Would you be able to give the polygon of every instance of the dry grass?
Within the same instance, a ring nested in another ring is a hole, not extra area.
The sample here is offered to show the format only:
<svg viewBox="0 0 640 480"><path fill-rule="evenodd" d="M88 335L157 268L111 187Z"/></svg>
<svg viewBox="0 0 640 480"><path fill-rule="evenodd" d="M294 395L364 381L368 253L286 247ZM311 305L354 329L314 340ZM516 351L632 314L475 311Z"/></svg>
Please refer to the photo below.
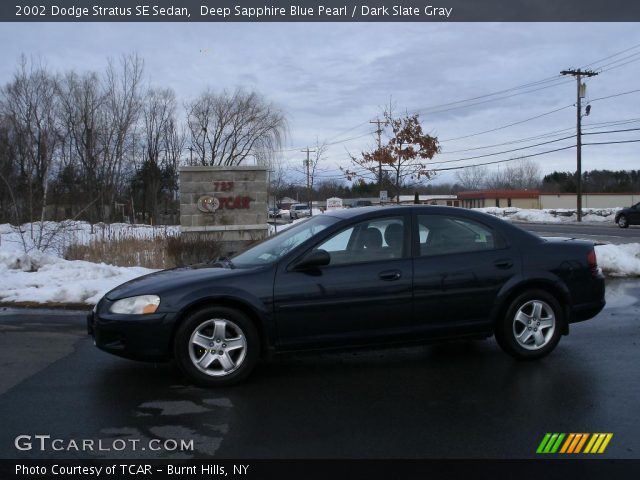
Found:
<svg viewBox="0 0 640 480"><path fill-rule="evenodd" d="M109 240L94 240L88 245L82 245L74 244L65 249L64 258L68 260L83 260L98 263L104 263L123 267L138 266L160 269L175 267L167 253L168 237L163 238L159 237L154 239L145 239L129 238Z"/></svg>
<svg viewBox="0 0 640 480"><path fill-rule="evenodd" d="M164 269L196 263L205 262L219 255L220 248L217 242L195 238L166 235L157 235L152 238L133 238L119 237L94 240L88 245L72 245L66 248L64 258L68 260L80 260L126 267L135 266L158 269Z"/></svg>

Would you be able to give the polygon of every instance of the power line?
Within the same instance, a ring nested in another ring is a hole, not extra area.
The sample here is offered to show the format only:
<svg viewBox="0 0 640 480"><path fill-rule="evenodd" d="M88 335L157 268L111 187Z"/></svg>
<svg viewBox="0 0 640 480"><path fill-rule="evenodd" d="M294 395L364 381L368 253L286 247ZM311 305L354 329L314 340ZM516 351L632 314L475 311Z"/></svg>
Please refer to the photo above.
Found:
<svg viewBox="0 0 640 480"><path fill-rule="evenodd" d="M473 97L457 101L441 104L424 107L418 110L419 111L435 109L440 108L447 107L485 98L511 92L518 89L527 88L550 82L559 80L562 77L558 76L553 76L541 80L520 85L516 86L510 88Z"/></svg>
<svg viewBox="0 0 640 480"><path fill-rule="evenodd" d="M540 118L547 116L574 106L572 103L571 105L567 105L554 110L549 111L544 113L502 126L487 130L463 136L447 139L440 141L440 143L455 141L497 131Z"/></svg>
<svg viewBox="0 0 640 480"><path fill-rule="evenodd" d="M431 170L434 171L440 171L457 170L461 169L495 164L504 163L512 161L521 160L522 158L513 158L481 163L470 165L454 167L438 168ZM528 155L523 158L535 157L569 149L575 148L575 145L567 146L555 149Z"/></svg>
<svg viewBox="0 0 640 480"><path fill-rule="evenodd" d="M573 127L543 133L533 136L509 141L495 144L456 150L451 151L439 152L439 155L445 155L457 153L461 153L485 149L514 144L521 143L528 141L551 137L560 135L565 132L573 130Z"/></svg>
<svg viewBox="0 0 640 480"><path fill-rule="evenodd" d="M612 98L618 97L635 93L640 92L640 89L637 89L629 91L620 93L602 97L595 98L590 100L589 103L593 103L593 102L602 100Z"/></svg>
<svg viewBox="0 0 640 480"><path fill-rule="evenodd" d="M640 117L636 117L636 118L617 120L602 122L595 122L586 124L587 128L591 129L596 128L603 128L606 126L621 125L631 123L636 123L640 122ZM596 125L600 125L603 127L596 127Z"/></svg>
<svg viewBox="0 0 640 480"><path fill-rule="evenodd" d="M636 59L625 62L621 64L616 65L606 69L602 70L602 72L608 72L612 70L626 66L626 65L640 61L640 57L636 58Z"/></svg>
<svg viewBox="0 0 640 480"><path fill-rule="evenodd" d="M523 92L519 92L482 101L454 107L432 111L427 111L427 109L417 110L416 113L424 113L428 115L433 115L446 112L479 105L501 100L517 96L535 92L546 89L565 84L570 82L562 81L557 83L534 89L528 90Z"/></svg>
<svg viewBox="0 0 640 480"><path fill-rule="evenodd" d="M480 163L455 167L437 168L431 170L434 171L445 171L458 170L462 169L495 164L503 163L520 160L523 158L529 158L548 154L570 149L575 148L575 144L559 148L536 153L517 158L512 158ZM601 142L583 143L583 145L605 145L616 144L639 143L640 139L633 139L629 140Z"/></svg>
<svg viewBox="0 0 640 480"><path fill-rule="evenodd" d="M618 64L621 62L624 62L628 60L633 59L639 55L640 55L640 52L636 52L632 54L627 56L626 56L614 61L598 67L597 66L598 70L603 71L607 69L607 67Z"/></svg>
<svg viewBox="0 0 640 480"><path fill-rule="evenodd" d="M528 137L495 144L456 150L440 152L439 155L447 155L457 153L461 153L514 144L521 143L528 141L557 136L569 131L574 130L574 126L567 128L541 133L534 136ZM640 122L640 117L631 119L603 122L599 122L588 124L582 130L590 130L612 126ZM601 133L599 132L595 132L591 133L584 133L589 134Z"/></svg>
<svg viewBox="0 0 640 480"><path fill-rule="evenodd" d="M603 145L618 144L635 143L640 142L640 139L635 139L633 140L612 141L606 142L600 142L584 143L584 145Z"/></svg>
<svg viewBox="0 0 640 480"><path fill-rule="evenodd" d="M613 130L605 131L593 132L583 133L583 135L594 135L612 133L616 133L634 131L640 131L640 128L632 128L630 129L625 129Z"/></svg>
<svg viewBox="0 0 640 480"><path fill-rule="evenodd" d="M564 140L566 140L570 138L574 138L574 135L561 138L523 147L497 152L481 155L452 160L448 160L439 162L436 162L440 164L453 163L475 159L488 157L525 150L527 149L549 144Z"/></svg>
<svg viewBox="0 0 640 480"><path fill-rule="evenodd" d="M605 57L595 61L583 66L582 68L585 68L592 67L597 64L620 55L637 48L640 47L640 42L639 44L633 45L633 46L618 52ZM600 67L595 67L598 68L602 68Z"/></svg>

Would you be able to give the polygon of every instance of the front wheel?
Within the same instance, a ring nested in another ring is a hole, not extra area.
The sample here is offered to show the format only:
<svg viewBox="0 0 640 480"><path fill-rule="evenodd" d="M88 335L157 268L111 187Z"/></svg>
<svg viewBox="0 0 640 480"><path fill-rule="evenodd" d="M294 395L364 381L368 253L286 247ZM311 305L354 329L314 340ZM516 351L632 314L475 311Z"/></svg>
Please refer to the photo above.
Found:
<svg viewBox="0 0 640 480"><path fill-rule="evenodd" d="M618 219L617 223L620 228L628 228L628 223L627 219L625 215L620 215L620 217Z"/></svg>
<svg viewBox="0 0 640 480"><path fill-rule="evenodd" d="M531 360L543 357L551 352L557 345L560 339L563 316L562 310L556 298L545 291L539 290L531 290L520 295L512 301L503 319L496 327L495 333L496 339L503 350L517 359Z"/></svg>
<svg viewBox="0 0 640 480"><path fill-rule="evenodd" d="M257 329L248 317L240 311L223 307L207 307L188 316L179 327L175 337L174 346L175 359L179 367L186 376L195 383L209 387L230 385L239 382L248 376L258 361L260 345Z"/></svg>

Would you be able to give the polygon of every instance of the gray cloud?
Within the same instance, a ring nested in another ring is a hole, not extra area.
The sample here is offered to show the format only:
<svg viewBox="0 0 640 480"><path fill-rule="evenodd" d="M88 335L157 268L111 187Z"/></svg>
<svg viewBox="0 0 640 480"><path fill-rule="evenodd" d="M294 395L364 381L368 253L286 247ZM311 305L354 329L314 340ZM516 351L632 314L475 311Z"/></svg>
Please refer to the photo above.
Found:
<svg viewBox="0 0 640 480"><path fill-rule="evenodd" d="M10 80L20 54L42 58L52 70L103 70L107 58L134 51L143 57L150 84L174 88L181 102L188 100L206 88L231 90L238 86L259 90L288 114L291 132L289 141L291 149L315 143L316 138L340 140L373 131L368 123L391 98L398 111L413 111L481 95L557 75L561 69L580 66L640 43L638 24L431 23L251 24L136 24L104 23L74 24L55 23L49 24L2 24L0 39L3 46L0 82ZM569 83L501 100L443 112L423 111L424 126L442 139L457 137L515 122L575 102L575 83ZM566 110L503 130L443 144L444 150L455 150L505 142L575 125L575 109ZM606 147L589 147L584 149L584 168L636 168L640 143ZM589 79L589 97L594 98L635 89L640 68L640 61ZM586 123L640 117L640 94L595 103ZM329 149L327 164L333 166L347 162L346 150L357 152L373 145L373 136L334 145ZM539 158L544 171L574 169L574 152L570 150ZM287 159L297 162L301 154L294 152L283 154ZM455 158L444 153L439 160Z"/></svg>

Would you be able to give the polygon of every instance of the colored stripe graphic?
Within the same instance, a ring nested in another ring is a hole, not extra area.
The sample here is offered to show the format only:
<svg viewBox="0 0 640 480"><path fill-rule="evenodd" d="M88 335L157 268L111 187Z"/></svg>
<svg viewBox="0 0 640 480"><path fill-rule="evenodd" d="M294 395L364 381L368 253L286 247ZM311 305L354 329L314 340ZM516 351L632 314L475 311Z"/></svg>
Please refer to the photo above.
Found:
<svg viewBox="0 0 640 480"><path fill-rule="evenodd" d="M560 446L565 436L565 433L546 433L542 441L539 445L536 452L539 453L556 453Z"/></svg>
<svg viewBox="0 0 640 480"><path fill-rule="evenodd" d="M563 454L566 453L569 447L573 441L575 437L576 434L574 433L570 433L562 447L559 453Z"/></svg>
<svg viewBox="0 0 640 480"><path fill-rule="evenodd" d="M596 433L592 434L586 433L569 433L568 435L564 433L546 433L538 447L535 453L544 454L578 454L582 453L589 454L602 454L606 449L613 436L613 433Z"/></svg>
<svg viewBox="0 0 640 480"><path fill-rule="evenodd" d="M582 435L581 433L581 438L578 443L574 451L576 454L580 453L589 435L588 433L583 433Z"/></svg>
<svg viewBox="0 0 640 480"><path fill-rule="evenodd" d="M597 433L593 434L592 438L586 448L585 453L597 454L604 453L613 435L612 433Z"/></svg>
<svg viewBox="0 0 640 480"><path fill-rule="evenodd" d="M550 433L546 433L543 439L539 445L536 451L536 453L543 453L545 447L547 443L551 436L551 434Z"/></svg>

